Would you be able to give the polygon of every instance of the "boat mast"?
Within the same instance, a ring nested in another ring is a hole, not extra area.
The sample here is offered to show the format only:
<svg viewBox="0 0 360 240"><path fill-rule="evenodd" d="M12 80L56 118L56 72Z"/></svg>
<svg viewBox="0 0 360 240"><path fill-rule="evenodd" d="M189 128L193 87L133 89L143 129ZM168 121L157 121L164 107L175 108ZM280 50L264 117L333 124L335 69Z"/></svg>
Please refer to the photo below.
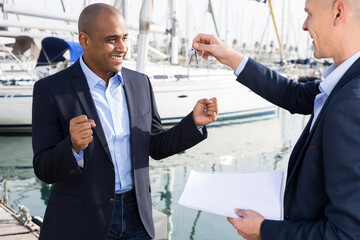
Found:
<svg viewBox="0 0 360 240"><path fill-rule="evenodd" d="M281 38L283 42L285 37L284 38L285 33L284 35L285 29L285 20L284 22L285 16L285 5L286 1L284 0L283 0L282 9L282 29Z"/></svg>
<svg viewBox="0 0 360 240"><path fill-rule="evenodd" d="M284 55L282 44L280 38L277 27L274 14L272 4L272 0L268 0L271 14L273 21L277 37L278 42L279 44L280 50L281 64L284 64L285 60Z"/></svg>
<svg viewBox="0 0 360 240"><path fill-rule="evenodd" d="M90 5L90 0L83 0L83 8L84 8L89 5Z"/></svg>
<svg viewBox="0 0 360 240"><path fill-rule="evenodd" d="M178 64L178 48L179 50L178 44L178 40L177 21L176 0L171 0L171 18L172 22L171 35L171 64L176 65Z"/></svg>
<svg viewBox="0 0 360 240"><path fill-rule="evenodd" d="M228 33L229 33L228 29L229 23L228 25L229 13L228 11L229 7L229 1L227 0L226 1L225 8L226 6L225 13L226 13L225 16L226 16L225 20L226 24L225 33L225 43L229 44L228 43Z"/></svg>
<svg viewBox="0 0 360 240"><path fill-rule="evenodd" d="M148 55L148 45L149 41L148 36L150 31L150 27L152 16L153 4L153 0L144 0L143 3L140 13L139 26L139 28L138 45L136 71L144 73L146 70L146 63Z"/></svg>
<svg viewBox="0 0 360 240"><path fill-rule="evenodd" d="M207 0L209 1L208 8L208 12L209 12L211 13L214 25L217 36L218 37L220 37L216 22L213 10L213 8L211 0Z"/></svg>
<svg viewBox="0 0 360 240"><path fill-rule="evenodd" d="M122 14L126 22L129 23L131 22L131 17L130 4L128 0L115 0L113 6L119 10ZM131 59L132 57L132 40L133 39L129 38L128 45L128 50L126 55L126 59ZM129 28L129 24L127 24L128 31L132 30ZM130 36L130 31L129 33Z"/></svg>
<svg viewBox="0 0 360 240"><path fill-rule="evenodd" d="M189 60L188 52L189 50L189 42L190 36L189 32L190 26L190 19L189 21L190 15L189 16L190 10L190 5L189 0L186 0L186 26L185 30L186 34L185 43L185 58L187 63ZM189 74L189 64L188 66L188 76Z"/></svg>

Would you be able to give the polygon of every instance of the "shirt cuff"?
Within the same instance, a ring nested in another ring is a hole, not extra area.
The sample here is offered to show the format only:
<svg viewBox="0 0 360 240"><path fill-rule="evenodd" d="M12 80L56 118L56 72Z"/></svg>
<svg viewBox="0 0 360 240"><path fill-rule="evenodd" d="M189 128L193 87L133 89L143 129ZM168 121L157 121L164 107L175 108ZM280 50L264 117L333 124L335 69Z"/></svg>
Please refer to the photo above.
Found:
<svg viewBox="0 0 360 240"><path fill-rule="evenodd" d="M84 152L85 151L81 150L78 155L74 150L73 148L72 150L73 154L79 166L79 167L83 168L84 166L84 160L83 158Z"/></svg>
<svg viewBox="0 0 360 240"><path fill-rule="evenodd" d="M203 127L205 126L201 125L197 127L197 128L202 135L203 135Z"/></svg>
<svg viewBox="0 0 360 240"><path fill-rule="evenodd" d="M246 56L244 56L242 60L238 66L234 73L234 74L237 78L241 73L243 70L245 66L248 61L248 57Z"/></svg>

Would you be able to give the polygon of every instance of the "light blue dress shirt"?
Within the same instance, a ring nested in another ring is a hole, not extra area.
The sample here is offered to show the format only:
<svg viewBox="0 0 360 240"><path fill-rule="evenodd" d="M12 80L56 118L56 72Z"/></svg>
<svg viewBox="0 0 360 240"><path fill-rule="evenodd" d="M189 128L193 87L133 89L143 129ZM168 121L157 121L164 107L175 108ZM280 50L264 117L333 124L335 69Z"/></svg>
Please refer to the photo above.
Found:
<svg viewBox="0 0 360 240"><path fill-rule="evenodd" d="M81 57L80 60L80 64L88 83L90 91L96 107L106 139L114 166L115 172L115 189L116 193L122 193L131 190L133 187L132 164L130 150L130 126L128 108L124 89L123 85L124 85L120 72L115 74L109 81L108 86L105 85L105 81L100 78L88 68ZM83 150L78 155L73 150L73 153L80 167L83 167Z"/></svg>
<svg viewBox="0 0 360 240"><path fill-rule="evenodd" d="M241 73L245 67L245 66L248 61L248 57L246 56L244 56L242 60L238 66L234 73L237 78Z"/></svg>
<svg viewBox="0 0 360 240"><path fill-rule="evenodd" d="M352 65L360 56L360 51L353 55L341 64L342 65L337 66L333 64L326 69L323 73L323 78L324 80L320 83L319 88L320 92L316 97L314 103L314 118L313 118L310 130L310 132L318 116L328 97L329 96L336 85L346 72Z"/></svg>

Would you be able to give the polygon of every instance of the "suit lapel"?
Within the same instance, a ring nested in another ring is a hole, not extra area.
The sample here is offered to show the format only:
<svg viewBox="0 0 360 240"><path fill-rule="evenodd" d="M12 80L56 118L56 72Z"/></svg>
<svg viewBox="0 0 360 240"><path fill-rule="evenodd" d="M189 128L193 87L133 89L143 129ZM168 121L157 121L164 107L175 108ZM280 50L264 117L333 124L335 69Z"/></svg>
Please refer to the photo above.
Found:
<svg viewBox="0 0 360 240"><path fill-rule="evenodd" d="M101 123L100 119L98 115L97 110L95 105L85 76L81 69L79 61L73 64L72 73L72 78L71 83L81 104L83 107L85 113L89 119L93 119L97 126L93 129L106 153L109 159L111 160L111 156L110 153Z"/></svg>
<svg viewBox="0 0 360 240"><path fill-rule="evenodd" d="M360 66L360 57L348 70L344 75L339 81L334 88L327 99L314 124L312 131L313 132L316 127L317 126L319 121L323 115L324 112L328 105L339 90L347 83L353 79L358 75L360 74L360 70L359 72Z"/></svg>
<svg viewBox="0 0 360 240"><path fill-rule="evenodd" d="M313 115L311 115L311 117L308 122L294 148L289 159L288 168L288 178L287 176L288 181L290 180L293 175L294 169L296 169L300 161L299 160L299 156L301 156L301 152L305 150L304 146L306 146L306 142L307 142L309 138L309 134L311 123L313 119Z"/></svg>
<svg viewBox="0 0 360 240"><path fill-rule="evenodd" d="M136 121L135 122L136 117L136 113L135 108L136 110L136 105L135 90L133 84L132 76L126 68L122 68L121 73L123 79L124 87L127 103L129 113L130 123L130 128L132 128Z"/></svg>
<svg viewBox="0 0 360 240"><path fill-rule="evenodd" d="M136 104L137 104L135 95L134 80L133 81L132 76L130 73L127 68L122 68L121 73L123 79L125 95L126 95L126 99L128 108L130 125L130 136L131 154L133 163L134 165L135 157L135 149L136 145L134 139L134 132L133 130L136 124L136 117L137 119L136 112Z"/></svg>
<svg viewBox="0 0 360 240"><path fill-rule="evenodd" d="M287 183L293 180L297 174L296 174L301 165L304 156L315 130L327 107L333 98L340 89L347 83L353 79L360 74L360 57L349 69L339 81L330 94L326 101L315 122L310 132L311 123L313 118L313 114L310 119L299 140L295 147L289 161L288 172L288 178Z"/></svg>

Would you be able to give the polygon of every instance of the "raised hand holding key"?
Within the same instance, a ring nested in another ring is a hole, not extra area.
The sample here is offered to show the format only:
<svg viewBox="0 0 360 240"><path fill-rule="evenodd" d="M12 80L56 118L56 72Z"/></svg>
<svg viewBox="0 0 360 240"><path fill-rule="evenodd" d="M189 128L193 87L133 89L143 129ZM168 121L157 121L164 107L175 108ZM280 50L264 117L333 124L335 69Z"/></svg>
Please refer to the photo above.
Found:
<svg viewBox="0 0 360 240"><path fill-rule="evenodd" d="M219 62L228 66L235 70L240 63L243 58L243 55L230 47L214 35L204 34L198 34L193 41L193 49L201 56L206 60L211 56L215 57Z"/></svg>

